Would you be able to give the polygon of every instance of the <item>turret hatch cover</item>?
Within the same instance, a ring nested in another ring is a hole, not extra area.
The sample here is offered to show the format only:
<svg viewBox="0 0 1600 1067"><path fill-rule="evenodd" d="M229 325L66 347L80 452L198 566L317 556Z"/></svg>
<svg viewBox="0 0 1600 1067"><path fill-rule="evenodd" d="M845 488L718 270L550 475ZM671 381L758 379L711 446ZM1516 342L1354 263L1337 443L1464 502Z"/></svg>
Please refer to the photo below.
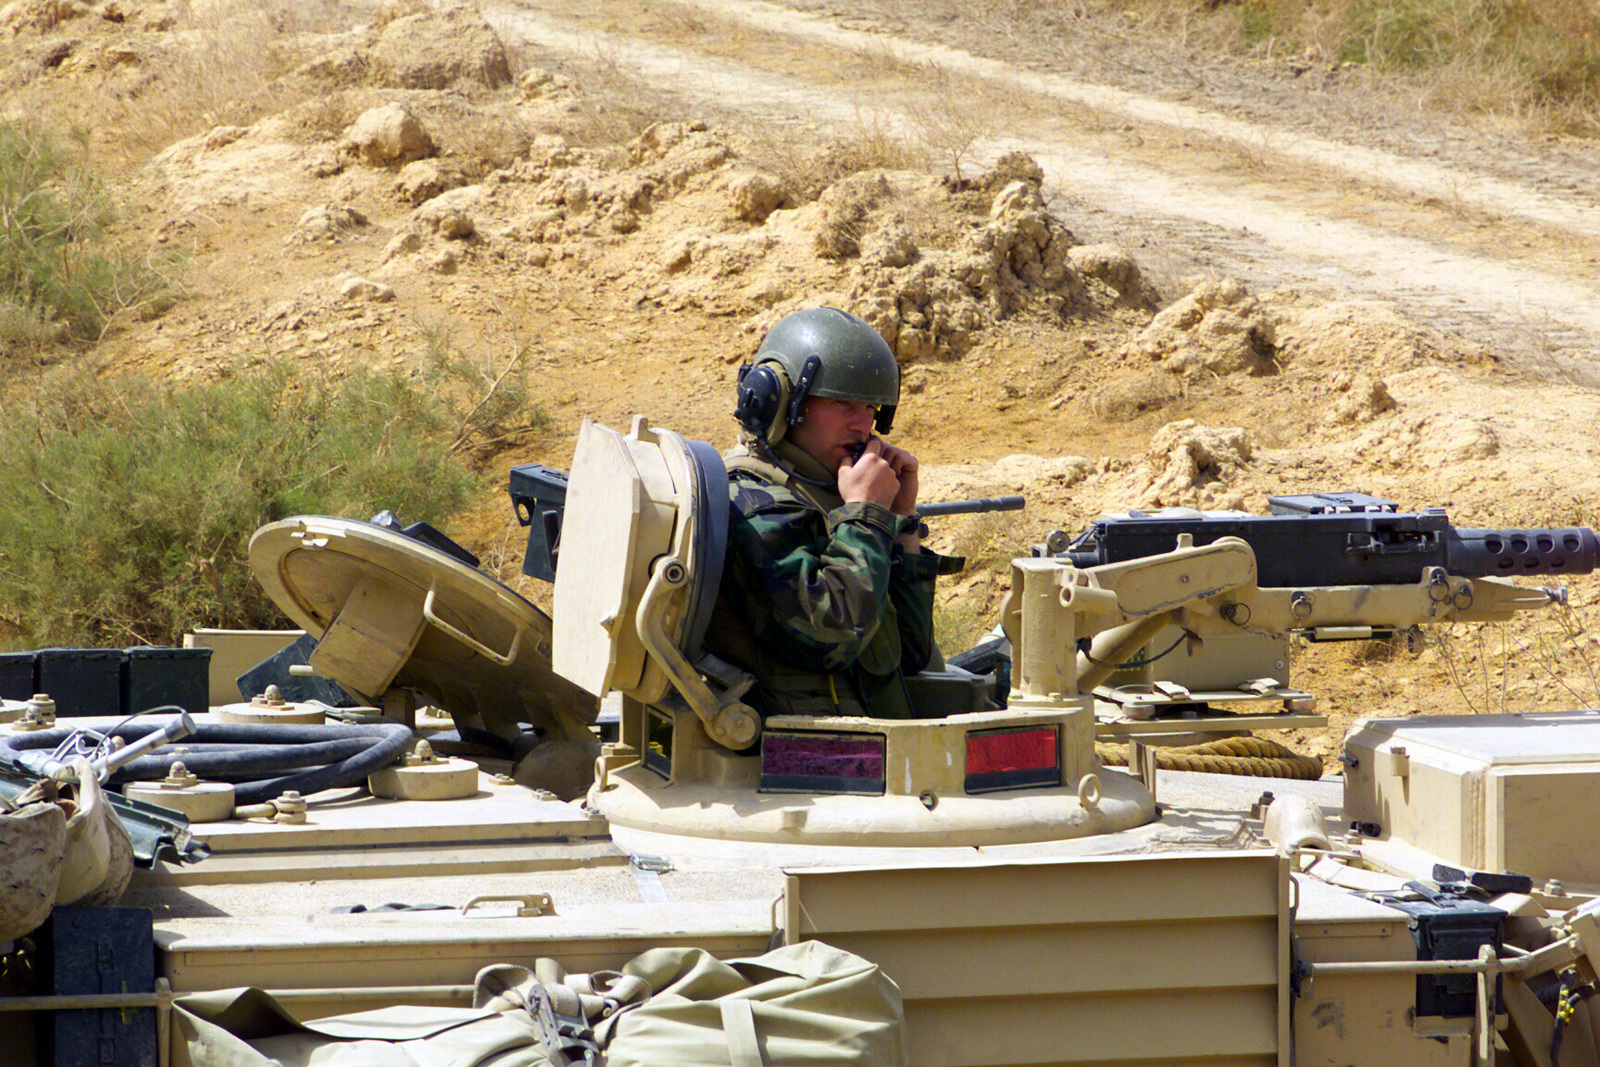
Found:
<svg viewBox="0 0 1600 1067"><path fill-rule="evenodd" d="M588 740L599 701L551 671L552 626L549 616L507 586L428 545L368 522L321 516L299 516L264 526L252 537L248 562L270 599L319 642L309 661L316 671L374 703L393 685L413 689L452 714L458 723L514 740L523 722L536 728L544 739Z"/></svg>

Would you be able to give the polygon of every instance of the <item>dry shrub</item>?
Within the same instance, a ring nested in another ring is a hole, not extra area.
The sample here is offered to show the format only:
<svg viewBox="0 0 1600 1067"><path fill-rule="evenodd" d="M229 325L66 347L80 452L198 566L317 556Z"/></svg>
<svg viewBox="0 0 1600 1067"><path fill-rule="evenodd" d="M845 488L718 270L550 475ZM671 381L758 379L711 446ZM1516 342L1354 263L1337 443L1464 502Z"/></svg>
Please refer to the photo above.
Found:
<svg viewBox="0 0 1600 1067"><path fill-rule="evenodd" d="M294 110L291 123L295 138L309 144L338 141L364 110L358 101L350 98L340 91L326 91L315 96Z"/></svg>
<svg viewBox="0 0 1600 1067"><path fill-rule="evenodd" d="M475 110L465 115L465 120L452 126L444 143L446 150L457 162L468 179L476 179L496 169L505 167L526 154L533 141L533 133L521 124L505 116L485 110Z"/></svg>
<svg viewBox="0 0 1600 1067"><path fill-rule="evenodd" d="M981 84L953 85L942 79L936 91L915 102L908 110L912 126L929 156L947 166L957 184L963 182L962 165L978 144L1000 132L1004 124L1002 103Z"/></svg>
<svg viewBox="0 0 1600 1067"><path fill-rule="evenodd" d="M891 130L887 123L874 115L858 115L854 128L846 135L817 144L807 137L797 136L793 128L777 128L773 123L745 131L750 144L746 156L758 168L774 176L800 201L814 200L825 189L854 174L879 170L919 170L926 164L927 153L921 146Z"/></svg>
<svg viewBox="0 0 1600 1067"><path fill-rule="evenodd" d="M562 131L572 144L584 147L616 146L629 143L651 126L677 117L664 95L646 82L630 74L616 55L602 51L585 61L573 64L566 70L575 90L574 110L562 125Z"/></svg>

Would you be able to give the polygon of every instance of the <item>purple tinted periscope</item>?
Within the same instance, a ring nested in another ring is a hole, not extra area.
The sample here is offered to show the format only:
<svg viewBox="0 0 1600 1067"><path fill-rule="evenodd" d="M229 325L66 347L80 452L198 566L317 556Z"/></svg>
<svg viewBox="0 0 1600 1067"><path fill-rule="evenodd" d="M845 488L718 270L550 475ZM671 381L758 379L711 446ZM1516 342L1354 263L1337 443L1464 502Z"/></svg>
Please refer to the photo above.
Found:
<svg viewBox="0 0 1600 1067"><path fill-rule="evenodd" d="M860 737L848 735L802 735L773 733L764 737L762 748L762 771L767 775L843 778L864 778L881 779L884 774L884 740L880 737Z"/></svg>

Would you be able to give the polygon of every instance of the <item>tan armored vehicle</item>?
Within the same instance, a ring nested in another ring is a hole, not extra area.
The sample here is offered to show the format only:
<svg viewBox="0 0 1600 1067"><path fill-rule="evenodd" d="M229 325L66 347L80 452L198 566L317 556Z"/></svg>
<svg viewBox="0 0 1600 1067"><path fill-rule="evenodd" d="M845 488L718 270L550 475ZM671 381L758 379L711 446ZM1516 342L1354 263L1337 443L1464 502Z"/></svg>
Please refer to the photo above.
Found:
<svg viewBox="0 0 1600 1067"><path fill-rule="evenodd" d="M1600 550L1592 531L1453 531L1440 514L1400 515L1365 497L1285 498L1280 525L1303 515L1341 516L1334 562L1309 547L1267 554L1251 546L1276 530L1228 512L1109 516L1076 543L1060 537L1015 563L1002 626L1010 651L1010 684L955 667L914 680L919 720L760 716L745 702L751 679L701 648L723 561L727 479L715 449L637 420L627 434L586 424L565 486L564 519L530 506L536 539L558 540L552 617L448 553L372 524L306 516L259 530L251 563L274 599L317 643L298 671L330 679L367 704L322 727L292 722L330 709L266 696L247 703L228 684L266 636L211 634L215 710L194 717L196 730L350 731L351 759L379 763L357 780L284 797L287 775L236 790L179 767L125 791L187 814L212 855L197 864L158 859L135 875L120 904L151 909L156 991L0 995L5 1062L28 1063L43 1050L27 1023L85 1009L152 1020L159 1063L323 1062L361 1038L420 1032L442 1007L536 1012L526 990L570 988L549 965L513 982L488 966L555 959L569 972L605 972L662 946L699 948L718 958L807 959L809 981L881 972L894 982L891 1040L841 995L823 1047L795 1043L785 1010L758 1003L760 982L726 993L701 1045L638 1045L643 1026L608 1020L634 1003L599 973L568 1023L567 1062L758 1063L1432 1065L1600 1063L1591 999L1600 944L1599 714L1363 720L1344 743L1344 778L1267 778L1161 770L1163 743L1322 720L1286 673L1289 636L1353 640L1453 620L1497 620L1560 598L1511 577L1593 569ZM39 710L17 709L0 754L38 752ZM545 1062L475 1058L442 1042L428 1053L455 1062ZM148 758L189 743L176 726Z"/></svg>

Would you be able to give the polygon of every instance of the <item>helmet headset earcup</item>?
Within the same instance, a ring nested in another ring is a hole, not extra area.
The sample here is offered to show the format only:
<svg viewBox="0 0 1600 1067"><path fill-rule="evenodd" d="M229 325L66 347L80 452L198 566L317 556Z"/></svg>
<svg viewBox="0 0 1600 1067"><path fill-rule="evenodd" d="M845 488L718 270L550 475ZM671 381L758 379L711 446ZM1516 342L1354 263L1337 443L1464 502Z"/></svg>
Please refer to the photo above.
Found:
<svg viewBox="0 0 1600 1067"><path fill-rule="evenodd" d="M789 412L792 404L790 382L781 364L772 360L764 360L753 365L747 364L740 368L737 384L735 418L746 431L769 445L775 445L783 438L789 428Z"/></svg>

